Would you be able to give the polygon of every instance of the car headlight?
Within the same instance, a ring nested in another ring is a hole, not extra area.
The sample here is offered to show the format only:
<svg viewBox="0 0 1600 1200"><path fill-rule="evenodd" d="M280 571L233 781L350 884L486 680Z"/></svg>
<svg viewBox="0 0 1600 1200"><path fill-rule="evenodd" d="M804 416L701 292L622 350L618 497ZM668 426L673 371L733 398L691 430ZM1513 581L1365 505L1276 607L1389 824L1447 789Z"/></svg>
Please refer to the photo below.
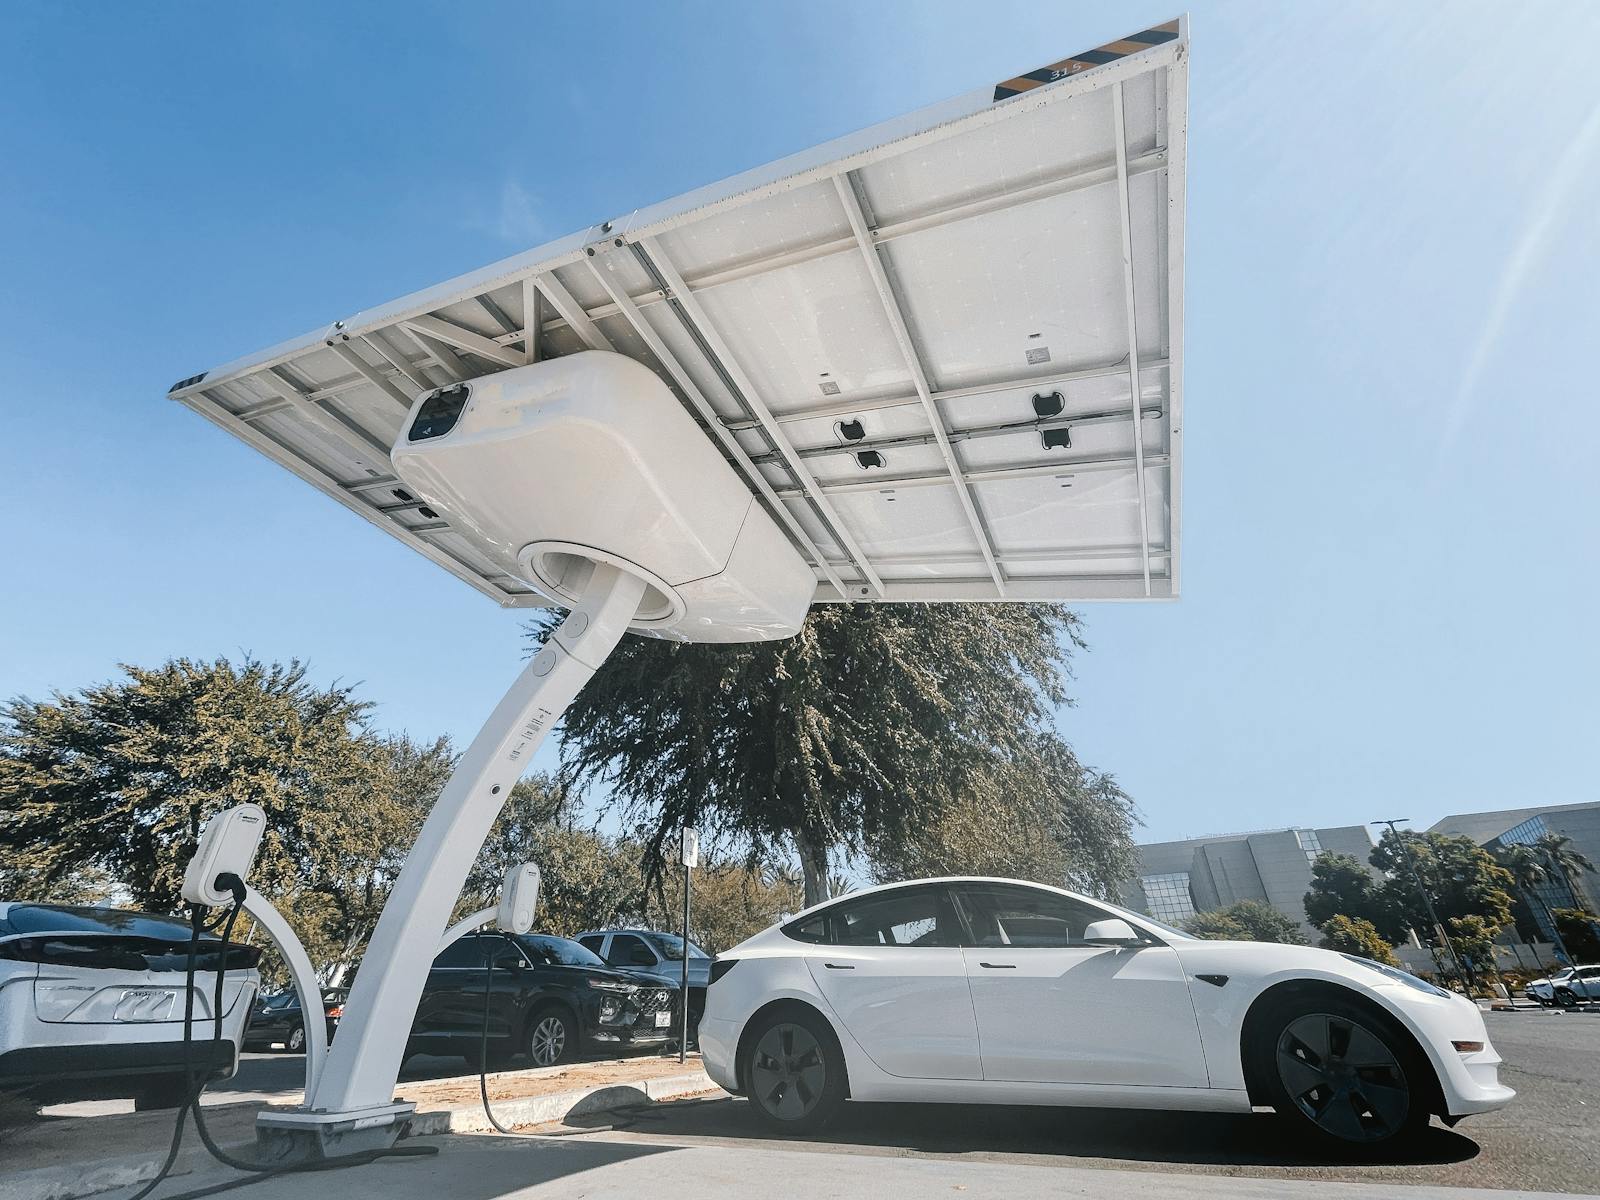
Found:
<svg viewBox="0 0 1600 1200"><path fill-rule="evenodd" d="M609 997L601 1001L598 1012L599 1022L603 1024L615 1024L622 1011L622 1000Z"/></svg>
<svg viewBox="0 0 1600 1200"><path fill-rule="evenodd" d="M1401 969L1377 962L1373 960L1350 954L1341 954L1347 960L1373 970L1397 982L1435 996L1450 997L1451 993Z"/></svg>
<svg viewBox="0 0 1600 1200"><path fill-rule="evenodd" d="M588 984L590 988L606 992L631 995L639 989L637 985L593 978L589 978Z"/></svg>

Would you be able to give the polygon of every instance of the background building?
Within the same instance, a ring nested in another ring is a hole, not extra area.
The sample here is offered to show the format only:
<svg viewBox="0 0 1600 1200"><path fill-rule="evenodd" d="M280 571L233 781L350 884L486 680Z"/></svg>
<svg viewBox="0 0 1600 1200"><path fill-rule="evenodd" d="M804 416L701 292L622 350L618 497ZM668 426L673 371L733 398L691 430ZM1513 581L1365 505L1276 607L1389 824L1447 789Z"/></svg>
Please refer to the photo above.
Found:
<svg viewBox="0 0 1600 1200"><path fill-rule="evenodd" d="M1535 807L1447 816L1430 827L1429 832L1465 835L1493 853L1513 844L1533 845L1546 833L1570 837L1573 849L1600 866L1600 801L1575 804ZM1600 876L1585 873L1578 883L1580 895L1558 874L1554 874L1533 890L1544 905L1530 905L1530 912L1544 940L1551 940L1553 933L1544 909L1586 907L1593 909L1600 892Z"/></svg>
<svg viewBox="0 0 1600 1200"><path fill-rule="evenodd" d="M1366 825L1322 829L1295 828L1199 838L1138 846L1139 876L1123 888L1120 899L1123 905L1175 925L1198 912L1222 908L1243 900L1263 900L1298 923L1313 942L1317 935L1306 919L1303 898L1311 883L1311 861L1323 851L1351 855L1366 865L1374 843Z"/></svg>

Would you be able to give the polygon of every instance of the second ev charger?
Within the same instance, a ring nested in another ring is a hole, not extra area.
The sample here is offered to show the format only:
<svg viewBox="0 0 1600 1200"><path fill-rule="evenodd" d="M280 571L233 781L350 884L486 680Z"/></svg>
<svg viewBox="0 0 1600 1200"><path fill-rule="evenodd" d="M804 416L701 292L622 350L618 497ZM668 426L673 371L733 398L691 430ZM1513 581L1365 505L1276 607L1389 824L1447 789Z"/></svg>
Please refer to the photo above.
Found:
<svg viewBox="0 0 1600 1200"><path fill-rule="evenodd" d="M277 910L249 884L249 875L266 827L266 813L256 804L241 804L211 818L202 829L197 849L186 868L181 894L189 904L215 908L233 902L233 892L218 887L218 877L230 873L244 883L245 897L241 907L268 934L285 960L304 1015L306 1095L311 1096L327 1053L326 1021L312 1020L312 1014L322 1012L321 993L314 970L299 938Z"/></svg>
<svg viewBox="0 0 1600 1200"><path fill-rule="evenodd" d="M477 911L451 926L442 937L435 952L436 956L467 934L492 922L500 929L515 934L524 934L530 931L536 913L541 881L540 868L534 863L522 863L508 869L503 876L498 904Z"/></svg>

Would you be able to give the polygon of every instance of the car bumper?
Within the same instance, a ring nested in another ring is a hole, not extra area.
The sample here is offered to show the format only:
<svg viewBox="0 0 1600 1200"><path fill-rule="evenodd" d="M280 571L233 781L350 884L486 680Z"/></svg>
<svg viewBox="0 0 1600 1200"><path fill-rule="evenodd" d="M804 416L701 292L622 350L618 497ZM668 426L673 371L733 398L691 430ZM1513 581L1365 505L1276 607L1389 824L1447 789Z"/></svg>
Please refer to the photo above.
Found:
<svg viewBox="0 0 1600 1200"><path fill-rule="evenodd" d="M139 1076L181 1076L186 1068L183 1042L154 1041L23 1047L0 1053L0 1090L29 1088L38 1085L113 1080ZM188 1062L199 1078L212 1079L230 1077L237 1063L233 1043L208 1040L191 1043Z"/></svg>
<svg viewBox="0 0 1600 1200"><path fill-rule="evenodd" d="M739 1092L735 1059L740 1026L731 1020L702 1016L698 1031L699 1047L705 1072L718 1086L731 1093Z"/></svg>

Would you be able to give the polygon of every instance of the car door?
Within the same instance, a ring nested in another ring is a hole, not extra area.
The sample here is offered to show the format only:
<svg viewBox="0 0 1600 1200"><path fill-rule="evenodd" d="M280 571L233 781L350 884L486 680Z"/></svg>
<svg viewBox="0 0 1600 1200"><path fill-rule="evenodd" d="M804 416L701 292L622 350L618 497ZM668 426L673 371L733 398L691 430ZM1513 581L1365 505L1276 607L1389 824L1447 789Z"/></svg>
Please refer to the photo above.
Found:
<svg viewBox="0 0 1600 1200"><path fill-rule="evenodd" d="M1053 891L1014 884L961 884L956 890L972 937L963 952L975 1010L985 1079L1052 1083L1206 1087L1209 1082L1185 973L1175 951L1153 939L1135 948L1092 945L1082 939L1088 923L1117 916L1086 902Z"/></svg>
<svg viewBox="0 0 1600 1200"><path fill-rule="evenodd" d="M414 1025L415 1033L463 1039L482 1037L486 984L490 983L487 967L491 953L495 961L490 1008L489 1037L500 1039L511 1033L510 1013L520 986L519 971L524 956L508 939L498 934L482 934L463 937L437 957L431 969Z"/></svg>
<svg viewBox="0 0 1600 1200"><path fill-rule="evenodd" d="M937 884L885 890L846 900L792 927L792 935L814 944L805 959L813 980L841 1023L877 1066L890 1075L906 1078L981 1079L977 1026L962 953L956 913L947 888Z"/></svg>

